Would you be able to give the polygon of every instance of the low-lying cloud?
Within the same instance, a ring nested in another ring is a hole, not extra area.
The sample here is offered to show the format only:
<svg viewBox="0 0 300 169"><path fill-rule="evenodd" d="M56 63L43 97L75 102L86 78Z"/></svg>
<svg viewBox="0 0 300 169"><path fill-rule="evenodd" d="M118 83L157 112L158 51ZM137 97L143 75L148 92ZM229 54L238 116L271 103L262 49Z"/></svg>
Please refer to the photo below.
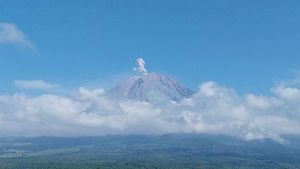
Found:
<svg viewBox="0 0 300 169"><path fill-rule="evenodd" d="M201 84L197 92L190 98L185 99L180 102L175 102L170 100L166 100L156 103L152 103L123 99L121 100L109 97L103 89L90 90L81 86L76 92L66 96L51 94L47 94L31 97L21 94L17 94L10 96L0 96L0 136L39 136L43 135L54 136L71 136L92 135L115 134L153 134L176 133L198 133L223 134L240 137L248 140L270 138L279 142L284 142L281 136L285 134L300 134L300 89L280 84L272 88L273 96L256 95L252 94L239 95L232 89L220 85L214 82L209 81Z"/></svg>
<svg viewBox="0 0 300 169"><path fill-rule="evenodd" d="M43 80L17 80L15 81L15 85L17 88L24 89L39 89L43 90L52 89L60 87L60 85L47 82Z"/></svg>

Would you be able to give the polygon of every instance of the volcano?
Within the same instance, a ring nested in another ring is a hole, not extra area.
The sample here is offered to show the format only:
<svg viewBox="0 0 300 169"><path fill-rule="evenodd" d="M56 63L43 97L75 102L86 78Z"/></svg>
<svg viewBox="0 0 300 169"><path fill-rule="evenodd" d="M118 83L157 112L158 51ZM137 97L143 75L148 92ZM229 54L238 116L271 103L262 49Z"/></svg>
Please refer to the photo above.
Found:
<svg viewBox="0 0 300 169"><path fill-rule="evenodd" d="M155 99L167 98L175 101L179 101L184 98L188 98L192 96L194 92L188 88L184 86L179 82L165 75L157 73L148 73L138 76L132 76L125 81L114 88L109 92L114 96L125 98L138 100L145 101L149 101Z"/></svg>

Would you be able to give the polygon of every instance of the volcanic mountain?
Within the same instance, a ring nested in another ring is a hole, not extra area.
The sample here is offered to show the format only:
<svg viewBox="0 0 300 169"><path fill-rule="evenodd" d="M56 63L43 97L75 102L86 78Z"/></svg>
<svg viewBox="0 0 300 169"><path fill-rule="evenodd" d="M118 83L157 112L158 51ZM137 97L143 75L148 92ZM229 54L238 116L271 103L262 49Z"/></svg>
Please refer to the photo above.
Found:
<svg viewBox="0 0 300 169"><path fill-rule="evenodd" d="M155 99L167 98L174 101L178 101L184 98L188 98L193 95L193 91L185 87L177 81L165 75L157 73L148 73L143 75L137 76L133 76L128 79L124 82L112 89L110 92L114 96L126 98L138 100L147 101Z"/></svg>

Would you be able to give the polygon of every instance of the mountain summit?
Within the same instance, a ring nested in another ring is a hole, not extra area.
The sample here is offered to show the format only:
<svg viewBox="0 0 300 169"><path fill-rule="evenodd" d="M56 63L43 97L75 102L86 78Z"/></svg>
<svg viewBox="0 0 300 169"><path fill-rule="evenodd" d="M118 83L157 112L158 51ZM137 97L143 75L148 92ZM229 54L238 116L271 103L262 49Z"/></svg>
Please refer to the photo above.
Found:
<svg viewBox="0 0 300 169"><path fill-rule="evenodd" d="M167 76L157 73L149 73L145 67L146 63L143 58L137 58L135 64L137 66L133 69L140 75L133 76L128 79L127 80L111 90L110 92L113 96L145 101L156 102L162 99L170 99L176 101L186 98L191 97L193 93L193 91L187 88L182 85L177 81Z"/></svg>
<svg viewBox="0 0 300 169"><path fill-rule="evenodd" d="M115 96L133 99L146 101L150 101L154 99L168 98L172 100L177 101L182 100L180 99L191 97L193 93L193 91L187 88L182 85L177 81L165 75L157 73L148 73L141 76L133 76L111 90L111 94Z"/></svg>

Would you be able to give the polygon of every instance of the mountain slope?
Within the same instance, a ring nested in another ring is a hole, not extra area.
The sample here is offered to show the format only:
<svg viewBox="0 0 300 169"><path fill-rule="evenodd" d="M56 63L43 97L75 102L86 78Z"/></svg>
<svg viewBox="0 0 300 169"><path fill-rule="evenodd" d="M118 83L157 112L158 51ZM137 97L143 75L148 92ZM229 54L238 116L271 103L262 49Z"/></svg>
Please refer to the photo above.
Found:
<svg viewBox="0 0 300 169"><path fill-rule="evenodd" d="M193 93L193 91L187 88L182 85L177 81L167 76L161 74L155 73L148 73L148 74L141 76L133 76L128 79L127 80L111 90L110 93L115 96L146 101L148 101L154 99L158 99L165 98L163 97L176 101L182 100L180 99L191 97Z"/></svg>

